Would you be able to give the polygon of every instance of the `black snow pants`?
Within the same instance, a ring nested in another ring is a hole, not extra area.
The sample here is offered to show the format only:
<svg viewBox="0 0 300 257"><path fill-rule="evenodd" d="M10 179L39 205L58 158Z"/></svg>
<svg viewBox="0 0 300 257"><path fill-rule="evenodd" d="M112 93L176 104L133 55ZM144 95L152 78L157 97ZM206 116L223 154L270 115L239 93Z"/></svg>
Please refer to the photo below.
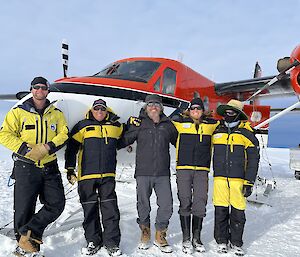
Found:
<svg viewBox="0 0 300 257"><path fill-rule="evenodd" d="M85 233L86 242L93 242L97 245L104 245L108 247L119 246L121 236L119 227L120 215L117 202L117 196L115 190L115 177L107 177L99 179L90 179L79 181L78 186L78 191L84 214L84 219L83 226ZM99 205L100 205L101 217L102 218L103 234L100 220Z"/></svg>
<svg viewBox="0 0 300 257"><path fill-rule="evenodd" d="M218 244L225 243L226 245L229 241L234 245L241 247L243 244L243 240L242 240L245 222L246 222L245 214L244 210L239 210L231 206L231 212L229 213L229 207L215 206L215 215L214 238Z"/></svg>
<svg viewBox="0 0 300 257"><path fill-rule="evenodd" d="M63 186L60 172L56 160L47 165L47 163L44 168L39 168L32 164L30 164L20 161L15 161L13 171L12 177L15 178L14 193L14 230L17 241L19 240L20 236L26 234L28 230L32 230L31 237L41 240L44 231L47 226L58 218L64 209L65 203L65 199ZM38 196L42 206L36 213L36 204Z"/></svg>

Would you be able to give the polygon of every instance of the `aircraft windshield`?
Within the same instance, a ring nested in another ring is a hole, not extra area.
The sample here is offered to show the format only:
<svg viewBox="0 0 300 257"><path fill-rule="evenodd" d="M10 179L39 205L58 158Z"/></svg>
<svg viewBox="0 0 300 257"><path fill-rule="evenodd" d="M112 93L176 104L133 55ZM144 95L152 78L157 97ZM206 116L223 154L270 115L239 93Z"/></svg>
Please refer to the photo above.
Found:
<svg viewBox="0 0 300 257"><path fill-rule="evenodd" d="M125 62L115 63L109 65L101 71L93 76L108 78L120 79L136 81L141 82L148 82L149 80L158 68L160 65L160 63L151 61L129 61Z"/></svg>

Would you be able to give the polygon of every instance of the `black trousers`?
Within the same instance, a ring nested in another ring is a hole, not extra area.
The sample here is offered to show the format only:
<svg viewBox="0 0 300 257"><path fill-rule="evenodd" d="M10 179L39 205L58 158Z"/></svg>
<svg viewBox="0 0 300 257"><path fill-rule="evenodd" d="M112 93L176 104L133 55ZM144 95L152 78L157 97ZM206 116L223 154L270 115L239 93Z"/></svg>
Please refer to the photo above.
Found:
<svg viewBox="0 0 300 257"><path fill-rule="evenodd" d="M20 235L26 234L28 230L32 231L32 237L41 240L44 230L49 224L57 219L64 210L65 202L64 190L60 173L58 167L56 160L44 168L38 168L34 165L19 161L15 161L13 171L13 177L15 178L14 193L14 229L17 241L20 237ZM38 196L42 206L42 208L36 212L36 204Z"/></svg>
<svg viewBox="0 0 300 257"><path fill-rule="evenodd" d="M78 186L78 191L84 214L84 219L83 226L85 233L86 242L93 242L97 245L104 245L109 247L114 246L119 246L121 236L119 227L120 215L117 202L117 196L115 190L115 180L113 176L100 179L90 179L79 181ZM103 228L103 233L100 221L100 217L99 206L100 206L102 224Z"/></svg>
<svg viewBox="0 0 300 257"><path fill-rule="evenodd" d="M215 215L214 238L218 244L223 243L227 244L229 240L233 245L241 247L243 244L243 240L242 240L245 222L246 222L245 214L244 210L239 210L231 206L231 210L229 213L229 207L215 206Z"/></svg>

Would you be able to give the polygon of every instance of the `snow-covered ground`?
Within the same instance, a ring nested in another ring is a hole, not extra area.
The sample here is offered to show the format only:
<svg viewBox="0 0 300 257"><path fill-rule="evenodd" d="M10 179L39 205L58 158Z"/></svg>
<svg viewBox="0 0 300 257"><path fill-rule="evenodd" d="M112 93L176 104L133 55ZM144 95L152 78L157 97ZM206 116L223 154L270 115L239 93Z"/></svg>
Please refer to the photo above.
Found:
<svg viewBox="0 0 300 257"><path fill-rule="evenodd" d="M299 202L300 194L300 181L294 179L293 172L288 167L289 155L289 150L272 148L262 153L260 176L273 180L273 175L277 186L270 194L268 205L257 206L259 205L248 204L246 215L247 219L244 236L244 248L248 256L300 256L300 206ZM134 167L118 167L118 178L117 189L118 199L121 215L121 248L124 256L151 256L155 257L166 256L183 256L181 249L181 237L179 219L177 212L179 204L177 198L175 176L172 174L172 183L174 202L174 212L170 222L168 234L168 239L175 251L171 254L163 254L154 246L146 251L137 250L140 233L136 220L137 215L136 210L135 181L133 177ZM47 257L65 257L80 256L80 248L85 245L82 226L76 226L67 230L45 237L42 249ZM8 187L7 183L12 167L11 153L0 146L0 187L1 191L0 206L0 227L12 221L13 213L13 187ZM208 250L202 256L219 256L216 252L216 244L213 238L214 209L211 201L212 177L210 177L209 200L202 235L202 240ZM67 200L66 208L55 226L67 223L68 216L80 208L76 189L69 186L63 174ZM11 252L15 249L15 241L6 236L0 235L0 257L13 256ZM156 214L155 194L152 198L152 222ZM73 217L74 224L81 225L77 218L81 219L83 213L79 213ZM96 256L108 256L105 250L101 249ZM271 170L266 160L268 156L272 165ZM261 191L265 188L261 185L257 190ZM222 256L233 256L231 252ZM59 162L62 171L63 163ZM49 231L54 231L54 225ZM193 254L199 257L200 254ZM8 227L12 227L11 223Z"/></svg>

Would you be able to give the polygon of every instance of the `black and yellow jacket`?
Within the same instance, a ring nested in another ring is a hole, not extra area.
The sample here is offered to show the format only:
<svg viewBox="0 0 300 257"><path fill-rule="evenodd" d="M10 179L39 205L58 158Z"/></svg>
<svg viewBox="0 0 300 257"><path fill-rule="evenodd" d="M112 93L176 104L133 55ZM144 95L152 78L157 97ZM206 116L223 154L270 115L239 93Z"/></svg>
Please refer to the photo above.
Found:
<svg viewBox="0 0 300 257"><path fill-rule="evenodd" d="M8 112L1 127L0 136L0 143L14 152L14 155L18 158L22 160L34 163L34 162L24 157L29 150L26 144L33 144L46 143L49 145L50 149L49 153L41 160L35 163L36 166L41 167L50 162L56 160L56 156L55 152L64 146L68 139L68 127L63 113L47 100L45 109L42 114L39 114L34 107L33 99L30 98Z"/></svg>
<svg viewBox="0 0 300 257"><path fill-rule="evenodd" d="M78 159L78 180L90 179L108 177L115 177L117 148L117 140L121 137L123 130L123 125L118 122L119 117L112 112L108 112L107 118L100 122L95 119L90 110L87 114L86 119L79 121L73 128L71 132L71 138L67 145L65 156L65 168L76 168L76 157L79 150Z"/></svg>
<svg viewBox="0 0 300 257"><path fill-rule="evenodd" d="M198 125L188 116L181 115L177 116L173 119L173 123L178 131L178 136L176 146L176 160L177 164L176 169L201 170L208 171L210 170L211 156L211 137L216 127L218 126L219 122L208 118L204 118Z"/></svg>
<svg viewBox="0 0 300 257"><path fill-rule="evenodd" d="M230 129L225 125L223 120L213 134L212 141L214 147L213 160L214 177L237 178L245 180L245 183L253 184L255 181L258 169L259 159L259 143L255 135L254 131L249 122L241 122L235 127Z"/></svg>

